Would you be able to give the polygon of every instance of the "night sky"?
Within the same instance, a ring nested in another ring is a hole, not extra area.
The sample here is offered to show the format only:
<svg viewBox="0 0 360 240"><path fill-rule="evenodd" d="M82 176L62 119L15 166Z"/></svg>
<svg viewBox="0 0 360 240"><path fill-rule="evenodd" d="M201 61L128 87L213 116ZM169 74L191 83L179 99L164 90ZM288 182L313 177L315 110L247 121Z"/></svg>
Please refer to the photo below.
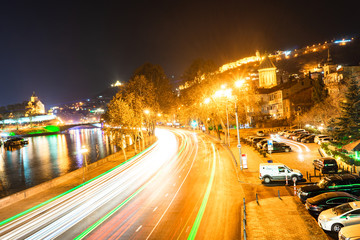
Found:
<svg viewBox="0 0 360 240"><path fill-rule="evenodd" d="M172 0L162 1L82 1L70 0L24 1L10 0L0 2L0 106L22 102L29 99L34 90L48 109L51 105L58 104L93 96L117 80L127 81L135 69L146 62L161 65L169 77L173 76L174 81L179 80L182 73L197 58L211 59L219 65L254 54L256 50L271 52L275 50L285 50L303 47L307 45L345 37L357 37L360 29L359 13L354 1L235 1L176 1Z"/></svg>

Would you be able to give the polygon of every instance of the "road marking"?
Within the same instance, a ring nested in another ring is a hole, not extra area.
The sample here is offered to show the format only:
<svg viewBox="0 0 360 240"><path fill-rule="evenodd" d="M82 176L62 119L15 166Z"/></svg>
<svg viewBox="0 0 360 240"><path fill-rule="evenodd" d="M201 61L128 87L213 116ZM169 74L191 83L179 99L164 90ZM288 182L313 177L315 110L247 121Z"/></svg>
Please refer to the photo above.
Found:
<svg viewBox="0 0 360 240"><path fill-rule="evenodd" d="M179 179L181 176L182 175L179 175Z"/></svg>
<svg viewBox="0 0 360 240"><path fill-rule="evenodd" d="M165 196L166 198L168 196L168 192Z"/></svg>
<svg viewBox="0 0 360 240"><path fill-rule="evenodd" d="M176 186L176 183L174 183L173 186Z"/></svg>
<svg viewBox="0 0 360 240"><path fill-rule="evenodd" d="M155 207L153 211L154 213L156 211L158 207Z"/></svg>
<svg viewBox="0 0 360 240"><path fill-rule="evenodd" d="M188 232L190 227L189 225L186 230L186 232Z"/></svg>
<svg viewBox="0 0 360 240"><path fill-rule="evenodd" d="M138 232L142 227L142 225L141 225L137 228L136 232Z"/></svg>

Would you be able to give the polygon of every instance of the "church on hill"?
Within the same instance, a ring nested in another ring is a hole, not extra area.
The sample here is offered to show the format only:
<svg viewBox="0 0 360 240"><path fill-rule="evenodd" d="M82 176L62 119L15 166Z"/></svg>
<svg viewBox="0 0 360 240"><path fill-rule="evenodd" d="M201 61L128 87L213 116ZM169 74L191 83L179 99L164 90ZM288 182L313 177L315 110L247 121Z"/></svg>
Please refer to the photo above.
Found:
<svg viewBox="0 0 360 240"><path fill-rule="evenodd" d="M33 93L29 102L28 101L26 116L30 116L37 115L45 114L45 107L44 105L35 94L35 92L33 92Z"/></svg>

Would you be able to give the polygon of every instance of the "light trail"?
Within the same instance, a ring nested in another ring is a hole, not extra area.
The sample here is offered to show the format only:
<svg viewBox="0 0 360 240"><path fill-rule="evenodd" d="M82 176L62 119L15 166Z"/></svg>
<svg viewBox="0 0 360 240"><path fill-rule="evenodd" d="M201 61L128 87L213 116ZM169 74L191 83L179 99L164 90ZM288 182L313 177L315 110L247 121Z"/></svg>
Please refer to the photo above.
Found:
<svg viewBox="0 0 360 240"><path fill-rule="evenodd" d="M289 140L282 138L277 135L271 137L272 139L277 141L280 142L284 142L296 147L300 151L298 152L303 152L302 146L303 147L303 149L304 147L306 152L310 152L311 150L310 151L309 147L302 143L293 141L294 140Z"/></svg>
<svg viewBox="0 0 360 240"><path fill-rule="evenodd" d="M173 133L159 129L156 131L159 141L149 149L108 172L60 195L0 223L0 239L20 239L24 238L33 239L46 239L59 237L66 232L72 230L73 226L79 224L90 216L99 211L106 211L106 207L109 203L118 202L125 204L133 197L144 189L149 181L164 165L177 154L177 141Z"/></svg>

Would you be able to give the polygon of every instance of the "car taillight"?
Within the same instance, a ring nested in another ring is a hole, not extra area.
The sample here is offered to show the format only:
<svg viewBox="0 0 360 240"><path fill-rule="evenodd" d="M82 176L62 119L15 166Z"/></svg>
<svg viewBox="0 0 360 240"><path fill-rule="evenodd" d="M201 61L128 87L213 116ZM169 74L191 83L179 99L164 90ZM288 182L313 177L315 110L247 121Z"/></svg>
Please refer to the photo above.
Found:
<svg viewBox="0 0 360 240"><path fill-rule="evenodd" d="M312 208L313 210L322 211L322 207L321 207L317 205L313 205L308 203L309 208Z"/></svg>

